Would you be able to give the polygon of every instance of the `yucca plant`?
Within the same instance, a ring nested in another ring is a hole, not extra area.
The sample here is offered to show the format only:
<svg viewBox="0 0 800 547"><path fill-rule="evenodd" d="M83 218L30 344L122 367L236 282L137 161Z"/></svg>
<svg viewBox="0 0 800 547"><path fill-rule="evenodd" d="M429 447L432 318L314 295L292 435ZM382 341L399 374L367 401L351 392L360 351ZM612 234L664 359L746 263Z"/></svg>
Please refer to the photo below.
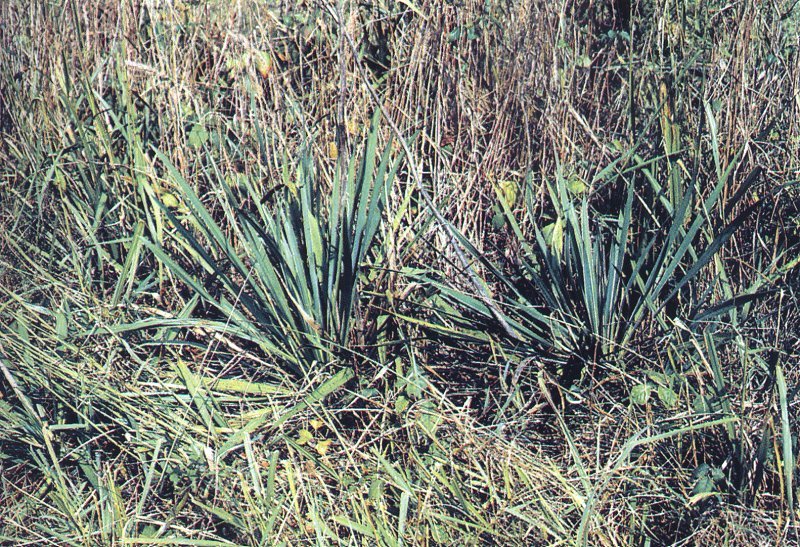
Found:
<svg viewBox="0 0 800 547"><path fill-rule="evenodd" d="M759 204L750 204L720 230L715 230L713 219L730 211L756 177L748 177L744 188L723 205L721 196L741 155L737 155L724 169L715 153L717 179L706 196L700 196L700 184L696 177L682 182L686 190L678 194L677 203L669 194L676 187L670 178L669 187L660 186L653 163L630 153L631 166L622 169L617 161L597 177L615 174L625 199L616 214L601 214L594 210L585 192L576 191L559 169L549 189L555 221L541 228L538 218L528 218L533 234L526 235L500 190L497 194L512 233L522 249L517 276L510 274L463 238L462 243L492 275L507 298L502 307L505 318L519 336L514 339L504 336L512 353L551 355L561 360L560 381L566 388L582 374L585 364L618 361L645 323L658 326L664 331L673 327L669 319L680 319L688 323L719 316L764 294L756 291L712 303L708 291L685 291L690 287L695 290L700 274ZM442 296L468 314L491 325L494 316L484 303L445 282L431 281ZM712 147L717 147L714 121L709 112ZM647 195L656 197L658 203L644 203ZM535 210L534 203L528 202L527 212Z"/></svg>
<svg viewBox="0 0 800 547"><path fill-rule="evenodd" d="M173 227L173 252L151 242L148 246L180 279L229 321L228 332L254 342L286 364L294 373L303 374L313 362L327 363L343 356L350 344L351 320L359 299L359 278L379 227L388 192L400 164L400 157L393 161L390 142L378 156L378 116L375 115L362 155L345 160L344 168L336 170L330 196L326 196L308 153L304 153L294 174L286 162L281 185L270 196L262 196L249 180L239 190L245 199L239 199L215 164L205 170L207 182L221 201L222 218L205 205L190 184L162 153L158 155L175 187L180 189L188 211L182 221L174 211L164 207ZM193 270L183 266L188 262L200 267Z"/></svg>

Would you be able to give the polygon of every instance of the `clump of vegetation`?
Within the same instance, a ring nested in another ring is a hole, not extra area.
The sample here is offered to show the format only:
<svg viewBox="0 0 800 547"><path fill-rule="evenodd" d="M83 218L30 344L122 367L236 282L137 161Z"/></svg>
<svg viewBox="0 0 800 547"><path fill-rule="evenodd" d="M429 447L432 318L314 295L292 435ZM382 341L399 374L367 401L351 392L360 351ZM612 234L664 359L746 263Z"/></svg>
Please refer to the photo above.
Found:
<svg viewBox="0 0 800 547"><path fill-rule="evenodd" d="M575 2L562 5L493 1L301 2L275 6L258 2L28 3L11 0L0 5L0 411L0 537L3 542L78 545L466 544L561 545L787 544L798 541L797 398L798 316L800 105L798 97L800 7L791 2Z"/></svg>

